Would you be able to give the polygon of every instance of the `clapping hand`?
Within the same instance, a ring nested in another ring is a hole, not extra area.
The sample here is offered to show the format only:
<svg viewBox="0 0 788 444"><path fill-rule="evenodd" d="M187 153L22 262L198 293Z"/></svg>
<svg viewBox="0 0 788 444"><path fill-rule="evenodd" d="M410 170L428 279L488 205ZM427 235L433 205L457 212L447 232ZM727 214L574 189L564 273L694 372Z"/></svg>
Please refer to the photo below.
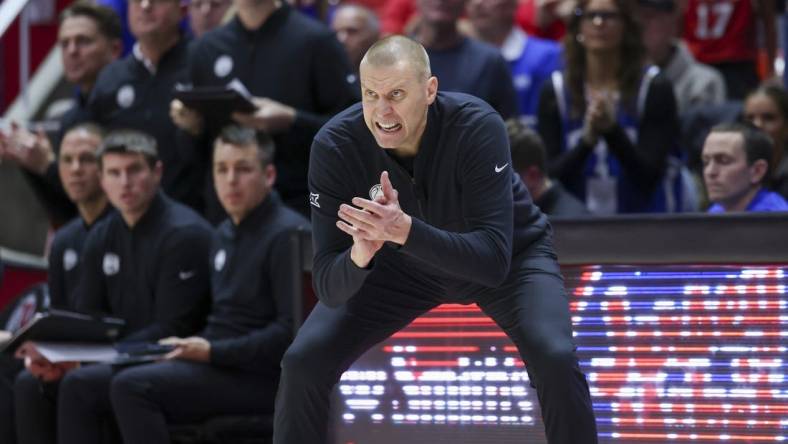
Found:
<svg viewBox="0 0 788 444"><path fill-rule="evenodd" d="M49 166L55 159L55 155L51 143L42 129L35 133L21 127L14 122L11 127L11 131L7 134L0 132L0 159L14 161L24 168L38 175L43 175Z"/></svg>
<svg viewBox="0 0 788 444"><path fill-rule="evenodd" d="M616 124L615 107L615 101L612 94L607 92L590 93L589 101L586 110L583 129L583 138L586 143L595 146L601 135L609 131Z"/></svg>
<svg viewBox="0 0 788 444"><path fill-rule="evenodd" d="M403 212L398 202L398 192L394 189L389 177L388 172L384 171L380 178L382 193L372 200L357 197L352 199L353 206L346 204L341 204L338 213L340 220L336 221L339 229L353 237L354 242L351 252L351 258L356 265L363 268L367 266L384 242L390 241L404 246L409 234L412 220L410 216Z"/></svg>

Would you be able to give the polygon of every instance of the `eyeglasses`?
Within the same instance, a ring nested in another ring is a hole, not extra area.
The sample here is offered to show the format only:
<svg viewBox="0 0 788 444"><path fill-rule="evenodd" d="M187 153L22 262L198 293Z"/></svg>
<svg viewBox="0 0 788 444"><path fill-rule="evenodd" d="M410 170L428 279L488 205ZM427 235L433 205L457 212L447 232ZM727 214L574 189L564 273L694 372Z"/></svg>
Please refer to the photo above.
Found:
<svg viewBox="0 0 788 444"><path fill-rule="evenodd" d="M614 11L584 11L579 8L575 10L575 15L579 17L580 19L596 24L608 23L615 22L621 19L622 15L620 12Z"/></svg>

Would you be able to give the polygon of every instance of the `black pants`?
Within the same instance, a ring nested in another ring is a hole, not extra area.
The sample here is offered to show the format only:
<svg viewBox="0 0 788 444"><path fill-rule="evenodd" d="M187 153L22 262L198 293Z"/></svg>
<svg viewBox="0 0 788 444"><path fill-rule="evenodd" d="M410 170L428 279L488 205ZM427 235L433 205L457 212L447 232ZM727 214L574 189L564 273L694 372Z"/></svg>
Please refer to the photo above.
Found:
<svg viewBox="0 0 788 444"><path fill-rule="evenodd" d="M272 412L277 380L272 377L260 374L220 368L207 364L179 361L173 361L146 365L130 368L117 375L111 383L111 400L125 444L145 444L170 443L167 423L182 424L201 422L213 416L227 415L263 414Z"/></svg>
<svg viewBox="0 0 788 444"><path fill-rule="evenodd" d="M441 303L446 302L423 282L392 276L390 285L366 284L359 293L340 307L330 308L319 302L302 327L294 342L285 354L282 363L282 376L276 402L274 432L274 444L309 444L326 442L331 391L343 372L368 349L407 325L415 318ZM583 444L597 442L596 427L587 382L578 365L573 342L568 303L558 265L551 255L534 257L519 257L512 262L512 271L504 284L474 298L479 307L501 327L516 345L522 358L528 362L528 370L535 383L549 443Z"/></svg>
<svg viewBox="0 0 788 444"><path fill-rule="evenodd" d="M14 404L14 381L18 374L23 368L21 360L13 358L10 354L0 355L0 443L5 444L16 444Z"/></svg>
<svg viewBox="0 0 788 444"><path fill-rule="evenodd" d="M56 442L56 405L58 383L44 384L27 371L23 370L17 375L14 385L14 400L17 440L18 444L51 444Z"/></svg>
<svg viewBox="0 0 788 444"><path fill-rule="evenodd" d="M14 391L16 418L16 427L19 444L110 443L119 442L110 409L109 398L109 383L115 371L112 367L105 365L88 365L68 372L60 381L52 383L42 383L26 371L22 371L15 380Z"/></svg>
<svg viewBox="0 0 788 444"><path fill-rule="evenodd" d="M85 366L69 371L61 381L58 393L57 424L57 444L101 443L119 443L110 404L109 395L110 382L119 369L106 364L96 364Z"/></svg>

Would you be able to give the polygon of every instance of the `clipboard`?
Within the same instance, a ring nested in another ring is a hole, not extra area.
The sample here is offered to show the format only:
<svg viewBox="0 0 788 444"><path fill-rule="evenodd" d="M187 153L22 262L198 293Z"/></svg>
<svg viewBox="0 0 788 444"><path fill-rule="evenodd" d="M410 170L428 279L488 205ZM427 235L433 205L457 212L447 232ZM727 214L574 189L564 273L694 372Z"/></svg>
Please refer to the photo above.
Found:
<svg viewBox="0 0 788 444"><path fill-rule="evenodd" d="M252 101L252 96L240 82L235 81L225 86L184 87L176 85L174 97L182 102L186 106L200 112L204 118L211 120L229 121L232 112L253 113L257 108Z"/></svg>
<svg viewBox="0 0 788 444"><path fill-rule="evenodd" d="M53 309L47 312L37 313L27 325L16 332L12 338L2 346L2 352L13 354L18 347L28 340L67 342L114 343L118 338L125 324L124 320L118 318L94 316L69 311Z"/></svg>

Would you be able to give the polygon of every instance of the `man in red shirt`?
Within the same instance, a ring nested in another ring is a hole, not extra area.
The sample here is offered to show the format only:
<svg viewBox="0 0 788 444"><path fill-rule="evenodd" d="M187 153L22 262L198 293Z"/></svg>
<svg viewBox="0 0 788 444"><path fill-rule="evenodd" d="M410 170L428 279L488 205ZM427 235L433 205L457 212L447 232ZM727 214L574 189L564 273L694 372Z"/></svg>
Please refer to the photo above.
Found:
<svg viewBox="0 0 788 444"><path fill-rule="evenodd" d="M684 38L696 59L702 63L712 65L722 73L725 79L729 99L742 100L747 93L760 83L757 69L758 53L757 37L759 21L763 28L764 44L767 56L766 77L772 77L776 52L776 23L775 2L771 0L687 0L684 24Z"/></svg>

